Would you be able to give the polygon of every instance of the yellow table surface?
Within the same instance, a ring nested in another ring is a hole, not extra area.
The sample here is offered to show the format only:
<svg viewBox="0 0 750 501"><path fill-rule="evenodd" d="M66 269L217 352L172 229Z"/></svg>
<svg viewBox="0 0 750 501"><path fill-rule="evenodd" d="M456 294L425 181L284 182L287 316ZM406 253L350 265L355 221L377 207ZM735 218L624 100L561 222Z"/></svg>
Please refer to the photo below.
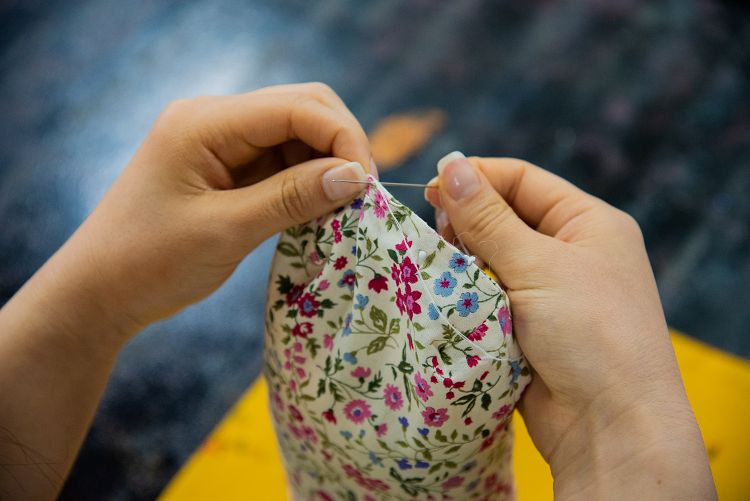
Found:
<svg viewBox="0 0 750 501"><path fill-rule="evenodd" d="M266 402L267 388L261 377L244 395L176 476L160 497L160 501L225 500L288 500L284 475ZM673 341L689 397L703 433L720 500L750 500L750 437L746 427L750 422L750 363L719 351L675 332ZM516 416L516 439L514 449L514 463L519 501L552 499L552 479L546 464L533 446L520 416Z"/></svg>

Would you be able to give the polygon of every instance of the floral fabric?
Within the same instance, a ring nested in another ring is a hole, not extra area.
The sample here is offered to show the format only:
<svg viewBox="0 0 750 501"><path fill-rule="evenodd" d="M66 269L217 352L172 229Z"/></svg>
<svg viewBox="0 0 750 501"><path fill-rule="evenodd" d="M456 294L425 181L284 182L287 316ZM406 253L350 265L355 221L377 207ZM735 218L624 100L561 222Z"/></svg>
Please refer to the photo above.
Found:
<svg viewBox="0 0 750 501"><path fill-rule="evenodd" d="M512 438L509 422L513 407L530 378L527 365L513 336L508 298L499 285L385 190L376 180L352 203L329 216L283 232L273 264L266 321L265 367L275 428L295 499L367 501L405 499L512 499L514 495L510 458Z"/></svg>

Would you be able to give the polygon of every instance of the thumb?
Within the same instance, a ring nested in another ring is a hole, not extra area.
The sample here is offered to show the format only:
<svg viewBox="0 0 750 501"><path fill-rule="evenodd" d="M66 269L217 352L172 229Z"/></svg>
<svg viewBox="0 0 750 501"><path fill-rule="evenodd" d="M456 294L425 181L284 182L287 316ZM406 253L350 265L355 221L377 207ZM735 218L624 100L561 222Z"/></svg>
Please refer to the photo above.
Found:
<svg viewBox="0 0 750 501"><path fill-rule="evenodd" d="M304 223L331 212L351 200L365 188L367 184L345 183L336 183L331 180L345 180L365 183L369 180L362 164L337 158L322 158L307 161L281 171L257 183L243 188L221 192L215 192L223 207L223 216L228 218L247 252L274 234L292 226Z"/></svg>
<svg viewBox="0 0 750 501"><path fill-rule="evenodd" d="M458 238L473 253L486 262L505 285L514 290L529 286L528 281L533 271L539 269L542 264L546 248L545 238L524 223L489 182L479 167L459 152L452 152L438 162L440 201Z"/></svg>

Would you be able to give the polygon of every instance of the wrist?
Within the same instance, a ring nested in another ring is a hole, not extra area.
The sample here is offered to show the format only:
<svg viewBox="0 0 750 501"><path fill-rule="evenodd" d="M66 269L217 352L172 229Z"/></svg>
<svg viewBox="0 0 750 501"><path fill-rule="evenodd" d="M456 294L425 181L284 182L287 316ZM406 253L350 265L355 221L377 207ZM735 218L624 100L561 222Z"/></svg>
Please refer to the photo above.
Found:
<svg viewBox="0 0 750 501"><path fill-rule="evenodd" d="M681 384L671 390L641 394L638 400L626 404L615 396L609 396L591 404L576 420L567 431L550 458L556 499L606 498L639 499L715 499L715 492L701 435Z"/></svg>
<svg viewBox="0 0 750 501"><path fill-rule="evenodd" d="M60 343L93 356L101 355L107 357L117 353L127 340L142 328L124 312L109 303L105 282L98 275L97 269L84 254L71 246L69 241L40 268L8 304L17 311L14 317L28 324L40 336L54 338L54 342Z"/></svg>

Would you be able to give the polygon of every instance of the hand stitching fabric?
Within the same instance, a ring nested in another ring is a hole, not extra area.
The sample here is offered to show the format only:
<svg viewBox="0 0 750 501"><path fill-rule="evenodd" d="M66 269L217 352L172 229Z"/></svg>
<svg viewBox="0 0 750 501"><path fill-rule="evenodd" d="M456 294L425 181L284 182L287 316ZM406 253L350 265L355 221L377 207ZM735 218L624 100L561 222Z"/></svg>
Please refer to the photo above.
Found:
<svg viewBox="0 0 750 501"><path fill-rule="evenodd" d="M403 499L513 499L510 416L517 400L530 380L529 369L513 336L508 297L499 285L371 177L372 184L351 204L324 218L288 230L281 235L272 269L266 320L265 367L275 428L295 499L348 499L365 501Z"/></svg>

